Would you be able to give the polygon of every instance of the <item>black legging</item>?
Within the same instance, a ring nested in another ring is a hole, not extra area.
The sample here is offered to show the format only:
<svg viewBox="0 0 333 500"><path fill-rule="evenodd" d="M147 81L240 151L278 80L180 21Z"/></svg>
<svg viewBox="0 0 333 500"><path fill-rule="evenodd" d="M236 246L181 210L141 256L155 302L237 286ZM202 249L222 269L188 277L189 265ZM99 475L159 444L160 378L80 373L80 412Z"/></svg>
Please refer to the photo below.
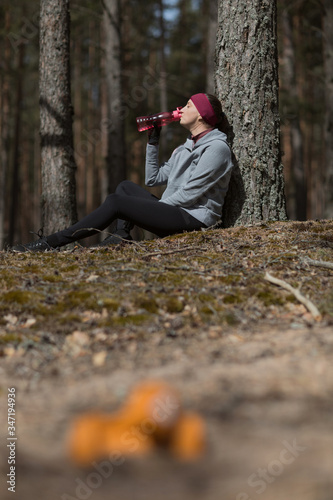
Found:
<svg viewBox="0 0 333 500"><path fill-rule="evenodd" d="M118 186L114 194L108 195L104 203L91 213L75 224L66 229L53 234L47 237L48 243L52 246L62 246L80 239L90 236L107 228L111 223L117 219L125 220L130 222L161 237L185 231L198 230L205 225L193 217L180 207L175 207L159 201L159 199L140 186L130 181L123 181Z"/></svg>

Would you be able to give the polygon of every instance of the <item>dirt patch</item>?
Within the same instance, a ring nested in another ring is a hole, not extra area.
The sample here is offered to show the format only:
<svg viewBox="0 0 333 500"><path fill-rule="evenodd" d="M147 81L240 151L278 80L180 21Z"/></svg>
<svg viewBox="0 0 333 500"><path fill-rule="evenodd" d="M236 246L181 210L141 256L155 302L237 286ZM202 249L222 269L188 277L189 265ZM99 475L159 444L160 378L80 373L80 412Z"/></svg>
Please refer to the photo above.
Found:
<svg viewBox="0 0 333 500"><path fill-rule="evenodd" d="M45 499L179 499L286 500L329 500L332 491L333 441L332 433L333 407L333 298L332 275L333 221L310 221L306 222L270 223L238 228L209 230L99 250L77 248L73 251L15 255L1 251L0 348L2 447L1 455L1 499L14 498L7 485L8 467L7 396L9 386L16 389L16 495L20 500ZM66 440L73 418L82 412L94 409L111 412L120 406L135 383L150 378L166 381L179 390L185 408L199 413L204 419L207 430L207 451L199 461L183 464L162 450L144 458L109 461L103 470L98 463L87 471L77 468L69 460ZM318 318L290 292L268 282L264 277L267 271L300 291L320 311Z"/></svg>

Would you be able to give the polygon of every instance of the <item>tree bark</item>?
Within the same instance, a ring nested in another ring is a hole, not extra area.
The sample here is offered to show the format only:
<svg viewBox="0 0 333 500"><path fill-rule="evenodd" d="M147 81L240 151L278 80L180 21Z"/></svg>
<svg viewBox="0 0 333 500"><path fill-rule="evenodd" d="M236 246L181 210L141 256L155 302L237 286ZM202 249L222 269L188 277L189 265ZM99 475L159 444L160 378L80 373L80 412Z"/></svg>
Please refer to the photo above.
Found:
<svg viewBox="0 0 333 500"><path fill-rule="evenodd" d="M45 233L49 234L70 225L76 221L75 176L76 166L74 158L72 124L73 112L71 100L70 69L70 25L69 0L41 0L40 23L40 120L41 144L42 196L42 224Z"/></svg>
<svg viewBox="0 0 333 500"><path fill-rule="evenodd" d="M168 111L167 84L166 57L166 46L165 33L166 33L164 16L165 16L163 0L159 0L159 24L160 34L159 69L160 95L160 111ZM166 152L167 138L166 134L162 134L160 141L160 157L161 161L167 161Z"/></svg>
<svg viewBox="0 0 333 500"><path fill-rule="evenodd" d="M216 88L231 126L229 137L233 147L235 167L226 199L223 214L223 224L227 226L235 224L246 224L264 220L277 220L286 219L283 172L280 149L280 134L278 104L278 73L276 19L276 1L272 0L219 0L219 20L217 44Z"/></svg>
<svg viewBox="0 0 333 500"><path fill-rule="evenodd" d="M22 105L23 91L22 85L23 81L23 70L25 47L24 45L20 45L18 49L17 58L17 70L19 77L17 81L15 110L14 127L13 156L10 202L9 229L9 245L13 245L17 226L18 226L17 221L18 207L20 199L19 194L21 190L20 181L19 181L21 154L21 139L22 133L21 128L22 114L21 109Z"/></svg>
<svg viewBox="0 0 333 500"><path fill-rule="evenodd" d="M113 192L119 183L126 178L126 161L124 131L124 121L128 111L124 103L122 89L122 74L121 25L121 0L104 0L103 4L104 10L103 19L105 47L105 64L108 99L108 145L107 164L109 184L109 192Z"/></svg>
<svg viewBox="0 0 333 500"><path fill-rule="evenodd" d="M1 166L0 171L0 250L4 248L5 234L5 205L7 180L9 161L8 155L9 145L9 123L10 101L9 91L10 89L9 73L11 52L10 49L10 43L7 35L4 39L3 63L4 67L3 75L0 81L0 140L1 144L0 149L0 162ZM9 33L10 25L11 21L9 11L8 9L5 14L5 33Z"/></svg>
<svg viewBox="0 0 333 500"><path fill-rule="evenodd" d="M305 171L305 165L303 155L303 139L299 117L299 107L298 102L299 100L296 77L296 62L293 37L293 30L291 13L288 9L289 3L285 4L281 13L281 22L283 37L283 48L282 53L283 61L282 68L283 78L282 78L284 90L288 96L289 106L288 114L290 149L291 153L290 158L291 181L293 189L293 195L288 210L289 216L293 219L302 220L306 220L307 216L307 191Z"/></svg>
<svg viewBox="0 0 333 500"><path fill-rule="evenodd" d="M333 218L333 142L332 138L333 134L333 6L331 0L324 0L323 33L324 31L324 59L325 81L325 152L325 198L324 216L329 219Z"/></svg>
<svg viewBox="0 0 333 500"><path fill-rule="evenodd" d="M76 146L75 163L76 161L76 196L77 210L79 219L86 215L86 154L79 149L77 145L81 146L84 115L83 106L83 91L84 85L82 85L83 80L82 71L82 66L80 62L85 55L82 49L82 42L83 36L78 28L74 41L72 38L72 52L75 63L72 76L73 98L75 113L73 124L73 141Z"/></svg>
<svg viewBox="0 0 333 500"><path fill-rule="evenodd" d="M206 90L208 93L215 94L215 80L214 76L215 66L216 35L218 24L218 0L208 0L208 19L207 42L206 67Z"/></svg>

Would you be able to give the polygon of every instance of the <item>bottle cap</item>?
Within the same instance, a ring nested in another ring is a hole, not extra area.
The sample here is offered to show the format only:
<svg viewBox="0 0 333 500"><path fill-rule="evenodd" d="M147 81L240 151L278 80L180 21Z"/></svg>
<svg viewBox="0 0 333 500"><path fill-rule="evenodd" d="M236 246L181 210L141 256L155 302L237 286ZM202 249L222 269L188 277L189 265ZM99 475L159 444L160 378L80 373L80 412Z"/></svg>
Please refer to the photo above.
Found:
<svg viewBox="0 0 333 500"><path fill-rule="evenodd" d="M173 111L173 116L175 119L179 119L180 121L181 115L181 109L182 109L181 107L177 107L175 111Z"/></svg>

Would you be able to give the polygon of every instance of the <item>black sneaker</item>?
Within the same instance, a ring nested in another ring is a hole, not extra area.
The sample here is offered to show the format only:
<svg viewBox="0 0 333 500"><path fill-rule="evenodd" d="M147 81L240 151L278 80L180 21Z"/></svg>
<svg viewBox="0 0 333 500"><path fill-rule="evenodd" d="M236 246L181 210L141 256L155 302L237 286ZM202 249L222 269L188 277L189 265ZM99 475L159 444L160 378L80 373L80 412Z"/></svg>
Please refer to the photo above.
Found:
<svg viewBox="0 0 333 500"><path fill-rule="evenodd" d="M48 243L46 237L42 237L37 240L33 242L31 242L27 244L20 244L15 246L10 249L11 251L16 253L31 252L42 252L55 250L55 248L51 247Z"/></svg>

